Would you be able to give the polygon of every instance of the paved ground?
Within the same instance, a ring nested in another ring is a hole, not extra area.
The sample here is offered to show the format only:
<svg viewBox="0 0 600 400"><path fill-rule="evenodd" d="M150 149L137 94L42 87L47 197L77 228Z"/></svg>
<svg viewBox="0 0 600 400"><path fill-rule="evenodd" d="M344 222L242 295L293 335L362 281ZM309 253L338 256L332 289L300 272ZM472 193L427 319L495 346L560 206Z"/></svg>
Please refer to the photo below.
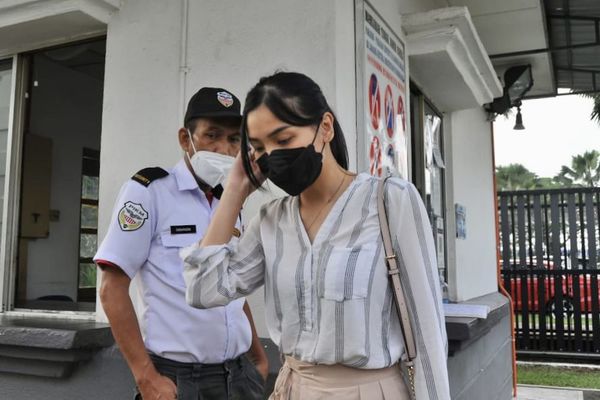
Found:
<svg viewBox="0 0 600 400"><path fill-rule="evenodd" d="M522 385L518 385L518 395L516 400L600 400L600 391L594 390L583 390L563 388L557 388Z"/></svg>

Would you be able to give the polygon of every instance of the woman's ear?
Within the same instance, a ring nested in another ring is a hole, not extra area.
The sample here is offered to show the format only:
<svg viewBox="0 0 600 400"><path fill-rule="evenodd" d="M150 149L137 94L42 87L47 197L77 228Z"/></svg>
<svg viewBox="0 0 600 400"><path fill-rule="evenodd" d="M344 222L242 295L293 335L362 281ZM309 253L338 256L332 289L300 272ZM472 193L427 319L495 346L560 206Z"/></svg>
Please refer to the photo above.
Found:
<svg viewBox="0 0 600 400"><path fill-rule="evenodd" d="M325 112L322 119L321 124L322 134L324 142L328 143L332 141L335 135L334 128L334 124L335 118L331 112Z"/></svg>

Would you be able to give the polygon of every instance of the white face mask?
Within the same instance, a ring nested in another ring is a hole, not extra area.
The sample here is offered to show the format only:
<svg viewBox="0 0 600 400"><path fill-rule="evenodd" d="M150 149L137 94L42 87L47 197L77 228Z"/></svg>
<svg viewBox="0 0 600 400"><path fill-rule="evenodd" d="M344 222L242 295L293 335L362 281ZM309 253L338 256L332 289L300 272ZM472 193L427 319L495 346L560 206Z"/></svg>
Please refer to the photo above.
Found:
<svg viewBox="0 0 600 400"><path fill-rule="evenodd" d="M213 188L220 184L223 185L236 158L209 151L196 151L195 147L191 138L191 134L188 129L188 133L194 150L194 155L190 158L187 152L186 153L194 172L198 178Z"/></svg>

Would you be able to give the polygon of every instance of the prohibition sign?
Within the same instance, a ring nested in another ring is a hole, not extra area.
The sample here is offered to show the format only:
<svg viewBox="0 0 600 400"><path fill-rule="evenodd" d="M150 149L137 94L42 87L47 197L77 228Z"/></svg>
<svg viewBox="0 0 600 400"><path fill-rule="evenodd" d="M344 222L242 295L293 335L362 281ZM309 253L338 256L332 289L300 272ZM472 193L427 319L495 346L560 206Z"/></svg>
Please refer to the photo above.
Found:
<svg viewBox="0 0 600 400"><path fill-rule="evenodd" d="M379 128L379 123L381 112L381 107L380 92L378 83L377 78L375 74L371 74L369 85L369 107L372 127L376 130L380 129Z"/></svg>
<svg viewBox="0 0 600 400"><path fill-rule="evenodd" d="M402 97L401 95L398 99L398 114L401 118L402 124L402 130L403 132L406 131L406 123L404 106L404 102Z"/></svg>
<svg viewBox="0 0 600 400"><path fill-rule="evenodd" d="M396 156L396 152L393 145L391 144L390 144L387 146L386 155L390 160L395 168L398 168L398 161Z"/></svg>
<svg viewBox="0 0 600 400"><path fill-rule="evenodd" d="M382 174L382 153L381 144L378 136L374 136L371 142L370 149L370 174L376 176L380 177Z"/></svg>
<svg viewBox="0 0 600 400"><path fill-rule="evenodd" d="M390 85L387 85L385 95L385 99L384 101L385 109L386 131L389 138L393 138L394 134L395 122L395 112L393 102L392 93Z"/></svg>

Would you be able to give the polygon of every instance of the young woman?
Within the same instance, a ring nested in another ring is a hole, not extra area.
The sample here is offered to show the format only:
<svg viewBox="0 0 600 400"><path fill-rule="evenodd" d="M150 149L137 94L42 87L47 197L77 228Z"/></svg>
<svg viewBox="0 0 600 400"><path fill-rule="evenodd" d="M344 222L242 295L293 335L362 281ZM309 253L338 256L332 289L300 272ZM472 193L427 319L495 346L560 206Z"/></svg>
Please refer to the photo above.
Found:
<svg viewBox="0 0 600 400"><path fill-rule="evenodd" d="M342 130L318 85L304 74L280 72L262 79L247 95L242 126L242 150L233 167L214 217L201 243L180 252L186 266L187 302L195 307L204 308L224 305L265 285L266 317L270 336L286 357L278 378L271 399L408 399L408 391L397 364L404 352L402 333L393 301L384 255L377 211L377 177L349 172L347 152ZM402 179L392 178L387 181L385 198L394 247L397 253L417 344L416 391L418 399L450 399L446 369L447 342L432 235L425 209L414 186ZM247 197L266 177L290 195L264 205L236 244L231 240L236 217Z"/></svg>

